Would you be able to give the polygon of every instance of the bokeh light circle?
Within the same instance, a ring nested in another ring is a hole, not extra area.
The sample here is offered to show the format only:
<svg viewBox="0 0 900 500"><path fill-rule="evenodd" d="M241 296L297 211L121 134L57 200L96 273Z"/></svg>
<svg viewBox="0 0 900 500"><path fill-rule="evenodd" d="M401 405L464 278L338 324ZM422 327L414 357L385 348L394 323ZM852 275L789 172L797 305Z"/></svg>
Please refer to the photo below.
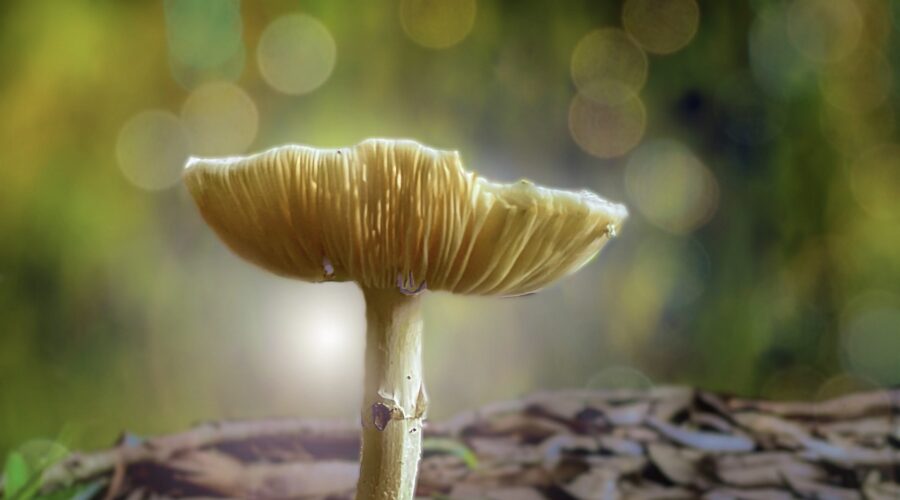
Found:
<svg viewBox="0 0 900 500"><path fill-rule="evenodd" d="M658 140L643 145L632 154L625 172L626 189L638 210L654 225L669 232L680 234L690 232L707 222L716 210L718 202L718 185L713 175L689 149L680 143L672 140Z"/></svg>
<svg viewBox="0 0 900 500"><path fill-rule="evenodd" d="M363 353L366 329L363 296L355 287L332 283L314 286L307 284L277 287L275 294L266 298L271 307L267 311L272 320L265 335L271 335L269 344L276 347L270 353L273 363L272 367L293 381L329 381L328 387L346 379L351 380L361 372L362 366L354 363L355 358Z"/></svg>
<svg viewBox="0 0 900 500"><path fill-rule="evenodd" d="M427 48L438 49L448 48L461 42L472 31L477 11L477 5L475 0L402 0L400 5L399 12L401 24L405 32L414 42Z"/></svg>
<svg viewBox="0 0 900 500"><path fill-rule="evenodd" d="M700 11L696 0L627 0L623 6L622 17L623 27L644 50L658 54L667 54L675 52L686 46L696 34L699 23Z"/></svg>
<svg viewBox="0 0 900 500"><path fill-rule="evenodd" d="M574 49L571 60L571 76L580 93L596 101L615 104L629 100L643 87L647 77L648 63L646 54L623 30L615 28L605 28L591 32L581 39Z"/></svg>
<svg viewBox="0 0 900 500"><path fill-rule="evenodd" d="M189 155L189 140L187 132L178 117L168 112L152 110L139 113L128 120L119 132L116 145L116 155L118 164L124 175L131 183L140 188L150 190L164 189L172 186L179 180L182 169Z"/></svg>
<svg viewBox="0 0 900 500"><path fill-rule="evenodd" d="M246 151L255 138L258 130L258 113L255 103L243 89L231 83L217 82L204 85L193 91L182 106L181 118L191 138L191 154L209 156L238 154Z"/></svg>
<svg viewBox="0 0 900 500"><path fill-rule="evenodd" d="M869 378L880 384L893 385L900 383L900 363L896 362L900 350L900 298L887 292L873 291L862 295L851 301L842 321L842 344L844 352L844 359L849 372Z"/></svg>
<svg viewBox="0 0 900 500"><path fill-rule="evenodd" d="M820 80L822 92L827 102L840 110L851 113L865 113L883 104L890 93L892 83L891 66L882 53L873 47L866 46L860 48L838 62L827 67Z"/></svg>
<svg viewBox="0 0 900 500"><path fill-rule="evenodd" d="M851 188L856 201L870 216L884 220L897 220L900 216L900 145L893 143L877 146L862 154L850 167Z"/></svg>
<svg viewBox="0 0 900 500"><path fill-rule="evenodd" d="M335 65L337 54L336 44L329 30L315 18L304 14L290 14L277 19L267 26L261 35L257 49L257 60L263 79L271 86L282 93L296 95L308 93L322 85L330 76Z"/></svg>
<svg viewBox="0 0 900 500"><path fill-rule="evenodd" d="M797 0L790 5L788 12L787 25L790 40L799 51L811 60L818 63L825 63L838 61L853 51L859 41L863 28L863 21L857 5L851 0Z"/></svg>
<svg viewBox="0 0 900 500"><path fill-rule="evenodd" d="M639 96L633 94L630 98L620 102L599 102L577 93L571 103L569 113L569 125L571 134L576 143L587 153L602 158L611 158L621 156L631 150L640 142L646 127L646 110Z"/></svg>

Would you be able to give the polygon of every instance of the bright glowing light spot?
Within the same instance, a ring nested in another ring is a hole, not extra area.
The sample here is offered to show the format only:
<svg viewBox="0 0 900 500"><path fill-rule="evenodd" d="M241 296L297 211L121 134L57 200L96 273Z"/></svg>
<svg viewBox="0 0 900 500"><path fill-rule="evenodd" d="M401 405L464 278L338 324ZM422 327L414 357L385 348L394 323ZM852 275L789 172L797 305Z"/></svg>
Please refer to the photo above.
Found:
<svg viewBox="0 0 900 500"><path fill-rule="evenodd" d="M144 111L134 116L125 123L119 133L116 145L116 155L119 166L126 178L137 187L149 190L158 190L172 186L178 181L185 162L189 155L189 141L187 133L179 119L171 113L160 111Z"/></svg>
<svg viewBox="0 0 900 500"><path fill-rule="evenodd" d="M900 383L900 365L897 361L900 348L900 297L884 292L870 292L852 300L842 322L842 342L845 354L844 358L848 371L871 379L880 384L893 385Z"/></svg>
<svg viewBox="0 0 900 500"><path fill-rule="evenodd" d="M886 100L891 88L892 82L891 67L881 52L872 47L864 47L857 50L837 63L829 66L824 73L820 81L822 91L828 103L843 111L851 113L865 113L881 105Z"/></svg>
<svg viewBox="0 0 900 500"><path fill-rule="evenodd" d="M193 91L186 100L181 111L181 117L191 139L191 150L193 155L217 156L238 154L244 152L254 140L258 126L258 114L256 106L252 99L239 87L229 83L219 82L204 85Z"/></svg>
<svg viewBox="0 0 900 500"><path fill-rule="evenodd" d="M646 54L623 30L614 28L606 28L590 32L578 43L572 55L571 64L571 73L573 81L581 94L599 102L616 104L632 100L641 89L646 81L648 66Z"/></svg>
<svg viewBox="0 0 900 500"><path fill-rule="evenodd" d="M699 24L700 10L695 0L627 0L623 7L622 18L624 28L637 42L643 48L649 52L660 54L667 54L675 52L687 45L695 35Z"/></svg>
<svg viewBox="0 0 900 500"><path fill-rule="evenodd" d="M801 54L789 41L787 31L787 15L782 4L772 4L761 11L751 27L749 35L749 51L751 67L755 78L765 92L773 97L788 99L810 89L814 85L816 74L816 66Z"/></svg>
<svg viewBox="0 0 900 500"><path fill-rule="evenodd" d="M303 285L303 292L288 295L277 301L278 308L273 311L278 322L273 326L280 331L283 344L281 350L288 359L282 360L292 366L297 376L305 379L328 380L338 385L361 374L366 330L362 294L352 286L336 285Z"/></svg>
<svg viewBox="0 0 900 500"><path fill-rule="evenodd" d="M448 48L462 41L472 30L476 16L477 5L475 0L402 0L399 9L400 20L404 30L413 41L427 48L438 49Z"/></svg>
<svg viewBox="0 0 900 500"><path fill-rule="evenodd" d="M291 14L280 18L271 23L262 33L257 50L257 58L261 74L267 83L275 89L283 93L296 95L311 92L323 84L330 76L335 64L337 52L336 44L329 30L320 22L311 16L300 14Z"/></svg>
<svg viewBox="0 0 900 500"><path fill-rule="evenodd" d="M718 198L718 188L714 176L685 146L673 140L661 140L641 146L632 156L625 171L626 188L638 209L652 224L673 233L687 233L699 227L708 221L717 208Z"/></svg>
<svg viewBox="0 0 900 500"><path fill-rule="evenodd" d="M583 150L592 155L602 158L611 158L624 155L639 143L644 133L646 125L646 113L643 103L639 97L633 94L630 98L619 102L599 102L577 93L571 103L569 113L569 126L572 137Z"/></svg>
<svg viewBox="0 0 900 500"><path fill-rule="evenodd" d="M884 144L876 147L865 153L851 166L850 175L852 192L857 203L871 216L883 220L897 220L900 216L900 144Z"/></svg>
<svg viewBox="0 0 900 500"><path fill-rule="evenodd" d="M648 389L654 386L652 380L644 373L634 368L627 366L611 366L600 371L590 377L586 385L587 389L602 390L633 389Z"/></svg>
<svg viewBox="0 0 900 500"><path fill-rule="evenodd" d="M304 353L308 355L312 354L316 360L334 359L339 356L348 342L350 332L334 318L320 313L313 313L305 320L302 343Z"/></svg>
<svg viewBox="0 0 900 500"><path fill-rule="evenodd" d="M788 32L790 39L800 52L814 62L823 63L838 61L853 51L859 41L863 26L862 17L856 4L851 0L798 0L790 4L788 12Z"/></svg>

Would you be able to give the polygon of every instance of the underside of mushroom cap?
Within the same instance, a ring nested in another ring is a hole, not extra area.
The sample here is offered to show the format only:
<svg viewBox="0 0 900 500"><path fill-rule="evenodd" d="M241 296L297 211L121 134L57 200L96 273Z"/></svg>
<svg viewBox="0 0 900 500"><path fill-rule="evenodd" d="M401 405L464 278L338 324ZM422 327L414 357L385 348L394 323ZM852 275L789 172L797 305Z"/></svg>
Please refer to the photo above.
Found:
<svg viewBox="0 0 900 500"><path fill-rule="evenodd" d="M309 281L352 280L365 287L443 290L455 293L489 295L516 295L533 292L582 267L619 230L628 213L623 205L611 203L588 191L572 192L543 188L526 181L509 184L492 183L464 169L457 152L436 150L408 140L369 139L351 148L322 149L293 145L278 147L248 157L189 160L184 179L205 220L237 254L277 274Z"/></svg>

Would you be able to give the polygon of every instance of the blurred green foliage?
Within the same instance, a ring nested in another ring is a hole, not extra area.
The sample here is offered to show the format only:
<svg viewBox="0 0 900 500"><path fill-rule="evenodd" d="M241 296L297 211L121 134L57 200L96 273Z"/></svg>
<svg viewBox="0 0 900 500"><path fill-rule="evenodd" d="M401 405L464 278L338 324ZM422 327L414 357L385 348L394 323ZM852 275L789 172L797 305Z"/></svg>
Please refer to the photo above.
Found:
<svg viewBox="0 0 900 500"><path fill-rule="evenodd" d="M106 479L103 478L81 484L64 487L52 493L44 494L40 493L44 471L68 456L68 451L57 442L45 440L34 440L7 455L3 471L3 479L2 490L5 498L15 500L87 499L93 497L106 483Z"/></svg>
<svg viewBox="0 0 900 500"><path fill-rule="evenodd" d="M353 285L305 285L271 277L232 256L201 221L176 175L186 154L234 154L291 142L330 147L348 145L370 136L411 137L436 147L459 149L468 166L489 178L589 189L630 206L632 217L620 238L589 266L552 289L522 300L432 296L426 300L426 371L435 417L535 389L683 383L748 395L815 398L900 380L900 162L895 125L898 81L897 2L879 0L699 2L699 25L685 46L669 54L645 54L646 81L630 95L645 117L617 114L614 104L590 102L580 109L570 67L575 46L596 28L622 27L622 2L463 2L434 17L416 1L127 2L62 0L0 3L0 391L0 453L72 425L79 433L72 447L107 446L120 431L171 432L199 419L286 415L351 418L360 391L362 301ZM274 33L273 51L258 49L266 27L292 13L306 15L297 25L314 27L296 37ZM626 149L618 156L602 154L613 145ZM617 50L606 63L622 64ZM624 123L641 124L626 136Z"/></svg>

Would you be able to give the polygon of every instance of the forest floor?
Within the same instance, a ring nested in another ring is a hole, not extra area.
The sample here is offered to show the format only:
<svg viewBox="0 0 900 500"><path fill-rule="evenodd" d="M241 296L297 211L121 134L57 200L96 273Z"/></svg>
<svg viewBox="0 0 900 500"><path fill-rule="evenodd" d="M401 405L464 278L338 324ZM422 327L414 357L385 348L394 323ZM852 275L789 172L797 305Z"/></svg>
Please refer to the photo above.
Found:
<svg viewBox="0 0 900 500"><path fill-rule="evenodd" d="M494 404L427 425L416 496L438 498L523 499L667 499L690 498L721 499L900 499L900 389L860 393L820 402L778 402L743 399L685 388L661 388L644 391L562 391L537 393L518 400ZM74 454L44 473L44 492L89 480L98 486L91 495L98 498L231 497L351 499L357 478L359 432L356 423L280 419L204 423L183 433L144 439L125 434L114 448L90 454Z"/></svg>

